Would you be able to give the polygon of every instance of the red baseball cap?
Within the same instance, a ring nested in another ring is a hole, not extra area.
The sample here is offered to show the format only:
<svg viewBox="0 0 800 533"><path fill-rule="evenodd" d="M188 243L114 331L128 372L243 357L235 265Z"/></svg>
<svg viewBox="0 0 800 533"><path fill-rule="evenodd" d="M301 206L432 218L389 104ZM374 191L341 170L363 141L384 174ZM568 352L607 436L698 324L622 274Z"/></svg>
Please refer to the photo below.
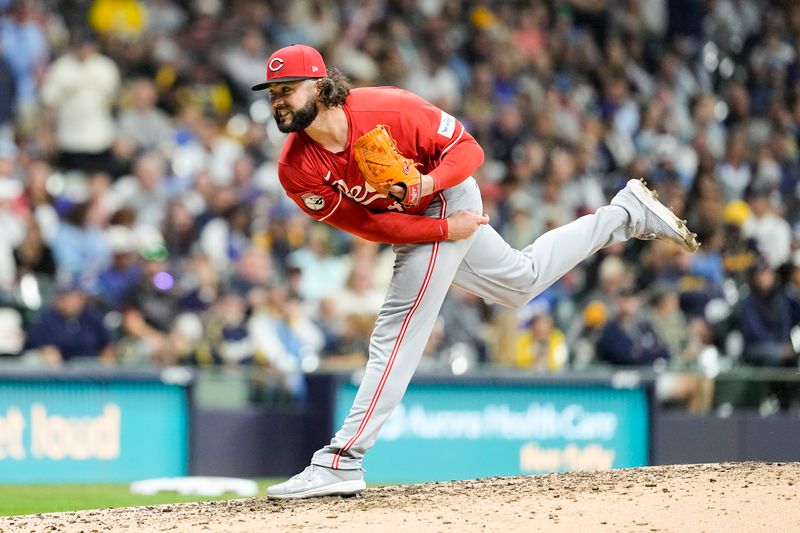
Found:
<svg viewBox="0 0 800 533"><path fill-rule="evenodd" d="M255 85L251 89L255 91L266 89L271 84L314 78L321 78L325 76L327 71L326 66L319 51L312 47L300 44L294 44L275 51L268 59L266 67L266 82Z"/></svg>

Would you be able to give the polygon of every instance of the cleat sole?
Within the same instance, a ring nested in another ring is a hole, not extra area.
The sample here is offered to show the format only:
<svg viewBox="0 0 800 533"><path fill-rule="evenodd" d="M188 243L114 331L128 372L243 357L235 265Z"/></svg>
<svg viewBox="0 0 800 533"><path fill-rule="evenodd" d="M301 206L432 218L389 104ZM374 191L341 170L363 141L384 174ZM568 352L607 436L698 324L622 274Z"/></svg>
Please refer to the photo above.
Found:
<svg viewBox="0 0 800 533"><path fill-rule="evenodd" d="M267 493L267 497L273 499L300 499L327 496L354 496L360 493L367 487L363 480L351 480L314 488L299 492L276 494Z"/></svg>
<svg viewBox="0 0 800 533"><path fill-rule="evenodd" d="M665 223L676 235L676 241L681 242L689 251L694 252L699 248L700 244L696 239L697 235L689 230L685 220L678 218L672 211L657 200L657 195L656 191L649 189L644 179L630 180L631 190L639 201L643 203L645 207Z"/></svg>

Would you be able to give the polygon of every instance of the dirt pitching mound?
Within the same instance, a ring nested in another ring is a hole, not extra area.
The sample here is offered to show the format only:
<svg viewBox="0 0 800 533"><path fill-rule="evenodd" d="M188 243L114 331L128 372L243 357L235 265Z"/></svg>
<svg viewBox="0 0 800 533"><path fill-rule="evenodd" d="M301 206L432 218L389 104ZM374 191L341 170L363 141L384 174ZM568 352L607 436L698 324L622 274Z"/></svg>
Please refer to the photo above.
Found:
<svg viewBox="0 0 800 533"><path fill-rule="evenodd" d="M584 532L641 531L796 531L800 520L798 493L800 486L800 463L747 463L664 466L621 470L485 479L373 488L354 498L333 497L294 501L274 501L263 498L22 516L0 519L0 532L27 531L70 532L144 531L223 532L304 531L308 530L357 532L422 531L429 533L451 531L580 531Z"/></svg>

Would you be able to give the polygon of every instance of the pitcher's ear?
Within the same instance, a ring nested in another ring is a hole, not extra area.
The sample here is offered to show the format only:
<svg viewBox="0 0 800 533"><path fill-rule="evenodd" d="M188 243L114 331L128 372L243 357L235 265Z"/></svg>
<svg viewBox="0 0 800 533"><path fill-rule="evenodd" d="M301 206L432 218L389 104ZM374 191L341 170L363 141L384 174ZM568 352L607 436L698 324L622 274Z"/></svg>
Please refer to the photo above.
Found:
<svg viewBox="0 0 800 533"><path fill-rule="evenodd" d="M325 77L317 80L316 85L316 90L318 97L322 102L326 102L330 100L333 90L333 86L332 82L329 78Z"/></svg>

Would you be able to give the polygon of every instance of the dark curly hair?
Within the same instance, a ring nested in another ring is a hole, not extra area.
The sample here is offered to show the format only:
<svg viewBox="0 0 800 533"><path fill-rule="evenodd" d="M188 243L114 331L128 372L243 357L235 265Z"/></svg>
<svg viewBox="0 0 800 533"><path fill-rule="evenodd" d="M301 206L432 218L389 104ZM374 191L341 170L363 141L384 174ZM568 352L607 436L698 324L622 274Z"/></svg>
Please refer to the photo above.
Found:
<svg viewBox="0 0 800 533"><path fill-rule="evenodd" d="M317 87L319 90L318 100L328 107L333 107L343 105L352 87L350 80L336 68L328 68L326 77L320 79L317 83Z"/></svg>

